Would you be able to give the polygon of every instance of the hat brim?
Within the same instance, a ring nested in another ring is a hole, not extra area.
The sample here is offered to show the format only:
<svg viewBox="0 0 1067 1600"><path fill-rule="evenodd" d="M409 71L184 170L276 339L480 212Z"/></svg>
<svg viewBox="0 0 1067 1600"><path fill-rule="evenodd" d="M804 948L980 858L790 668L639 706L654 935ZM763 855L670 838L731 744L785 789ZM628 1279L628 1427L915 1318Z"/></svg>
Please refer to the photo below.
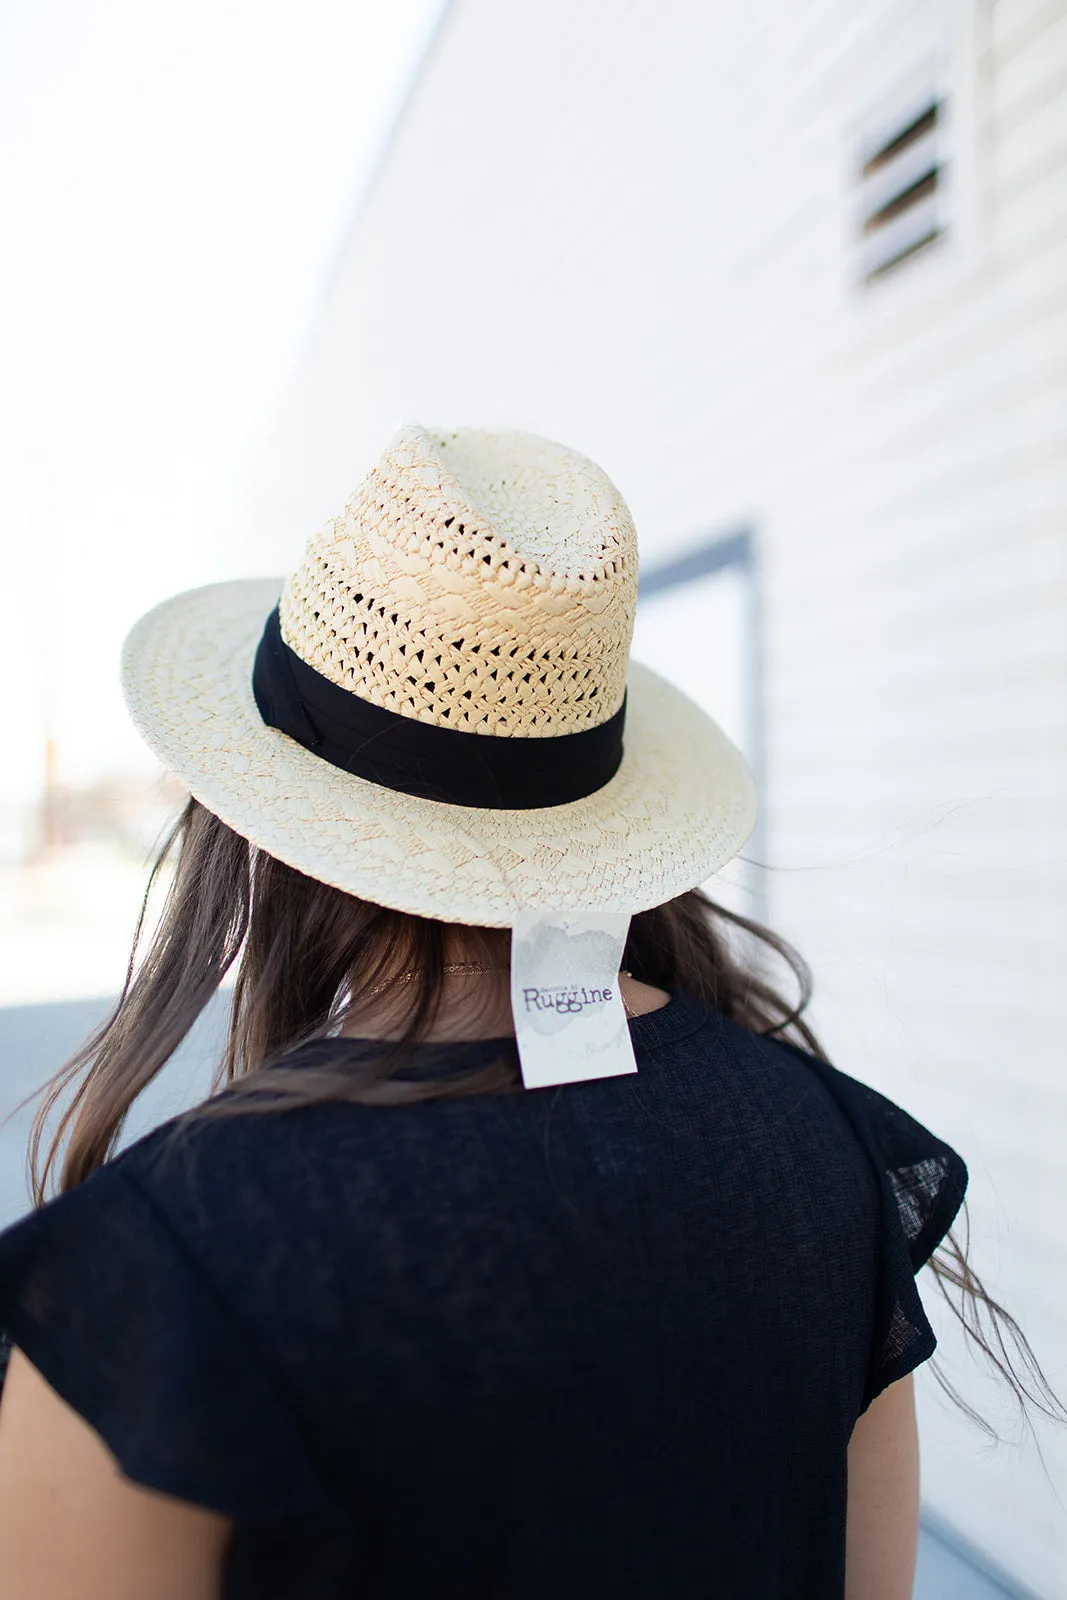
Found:
<svg viewBox="0 0 1067 1600"><path fill-rule="evenodd" d="M170 598L139 619L122 648L121 681L130 715L147 744L197 799L237 833L298 871L369 901L437 920L507 928L519 910L595 908L631 913L654 907L705 881L738 853L755 825L757 793L744 759L718 726L680 690L637 662L630 661L623 761L609 784L579 801L520 812L452 805L395 792L336 768L262 721L251 690L253 660L266 618L279 599L282 579L253 579L208 585Z"/></svg>

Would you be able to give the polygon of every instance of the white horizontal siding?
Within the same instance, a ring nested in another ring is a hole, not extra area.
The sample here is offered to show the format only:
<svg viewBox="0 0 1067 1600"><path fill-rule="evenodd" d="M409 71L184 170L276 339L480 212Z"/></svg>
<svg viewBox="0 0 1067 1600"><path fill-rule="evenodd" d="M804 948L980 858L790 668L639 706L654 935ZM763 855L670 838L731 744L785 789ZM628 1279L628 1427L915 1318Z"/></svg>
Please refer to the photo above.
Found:
<svg viewBox="0 0 1067 1600"><path fill-rule="evenodd" d="M973 1260L993 1291L1020 1317L1051 1377L1067 1391L1067 1081L1060 992L1067 951L1067 552L1067 20L1061 0L817 0L757 0L728 12L696 3L456 3L356 230L268 451L248 519L263 570L287 566L307 532L338 507L395 425L410 419L529 426L587 450L617 479L637 518L647 559L744 524L756 530L764 594L767 704L766 887L772 918L811 956L818 980L816 1018L841 1066L892 1093L962 1150L972 1169ZM947 85L955 156L947 171L955 222L944 242L862 293L855 287L850 188L860 132L932 81ZM1046 1600L1065 1597L1063 1520L1031 1445L987 1454L979 1434L944 1408L922 1374L924 1493L949 1519ZM1012 1420L946 1325L943 1352L951 1380L995 1419ZM1067 1501L1067 1438L1040 1433L1048 1469Z"/></svg>

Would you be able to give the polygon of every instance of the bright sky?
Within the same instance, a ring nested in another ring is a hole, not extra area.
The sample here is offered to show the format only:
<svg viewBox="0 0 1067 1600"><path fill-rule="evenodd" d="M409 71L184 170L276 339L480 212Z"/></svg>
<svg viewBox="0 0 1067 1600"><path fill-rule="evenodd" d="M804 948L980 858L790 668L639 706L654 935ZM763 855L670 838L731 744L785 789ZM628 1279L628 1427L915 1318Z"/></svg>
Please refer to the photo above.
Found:
<svg viewBox="0 0 1067 1600"><path fill-rule="evenodd" d="M0 804L32 795L39 781L44 729L54 732L62 777L78 783L145 762L122 706L115 675L122 636L141 611L167 593L228 574L226 534L230 502L245 458L266 429L375 160L442 8L441 0L125 0L6 0L0 7L0 203L6 239L0 258L0 543L4 610L0 662L13 708L0 780Z"/></svg>

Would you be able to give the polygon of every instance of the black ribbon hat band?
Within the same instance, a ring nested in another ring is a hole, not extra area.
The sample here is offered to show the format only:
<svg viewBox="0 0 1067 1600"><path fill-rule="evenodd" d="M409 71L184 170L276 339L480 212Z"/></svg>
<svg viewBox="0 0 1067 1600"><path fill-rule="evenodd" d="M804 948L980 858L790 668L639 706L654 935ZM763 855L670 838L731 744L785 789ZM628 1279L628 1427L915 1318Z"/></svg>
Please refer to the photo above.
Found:
<svg viewBox="0 0 1067 1600"><path fill-rule="evenodd" d="M333 683L301 659L282 639L278 608L269 615L255 657L252 686L256 704L265 723L285 733L320 758L345 771L395 791L456 805L514 810L559 805L586 797L604 786L618 770L622 757L625 702L609 720L595 727L568 734L543 737L498 736L472 733L425 723L378 706Z"/></svg>

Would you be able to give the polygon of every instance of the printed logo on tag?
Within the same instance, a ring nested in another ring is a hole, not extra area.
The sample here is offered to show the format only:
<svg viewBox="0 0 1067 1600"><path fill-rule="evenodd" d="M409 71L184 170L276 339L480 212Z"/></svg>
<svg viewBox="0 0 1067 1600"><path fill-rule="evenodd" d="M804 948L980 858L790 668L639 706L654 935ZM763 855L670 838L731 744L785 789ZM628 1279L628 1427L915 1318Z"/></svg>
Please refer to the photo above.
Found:
<svg viewBox="0 0 1067 1600"><path fill-rule="evenodd" d="M637 1072L637 1068L619 986L619 971L631 919L628 914L586 911L578 912L527 912L516 915L512 937L511 990L515 1027L524 1084L532 1088Z"/></svg>

